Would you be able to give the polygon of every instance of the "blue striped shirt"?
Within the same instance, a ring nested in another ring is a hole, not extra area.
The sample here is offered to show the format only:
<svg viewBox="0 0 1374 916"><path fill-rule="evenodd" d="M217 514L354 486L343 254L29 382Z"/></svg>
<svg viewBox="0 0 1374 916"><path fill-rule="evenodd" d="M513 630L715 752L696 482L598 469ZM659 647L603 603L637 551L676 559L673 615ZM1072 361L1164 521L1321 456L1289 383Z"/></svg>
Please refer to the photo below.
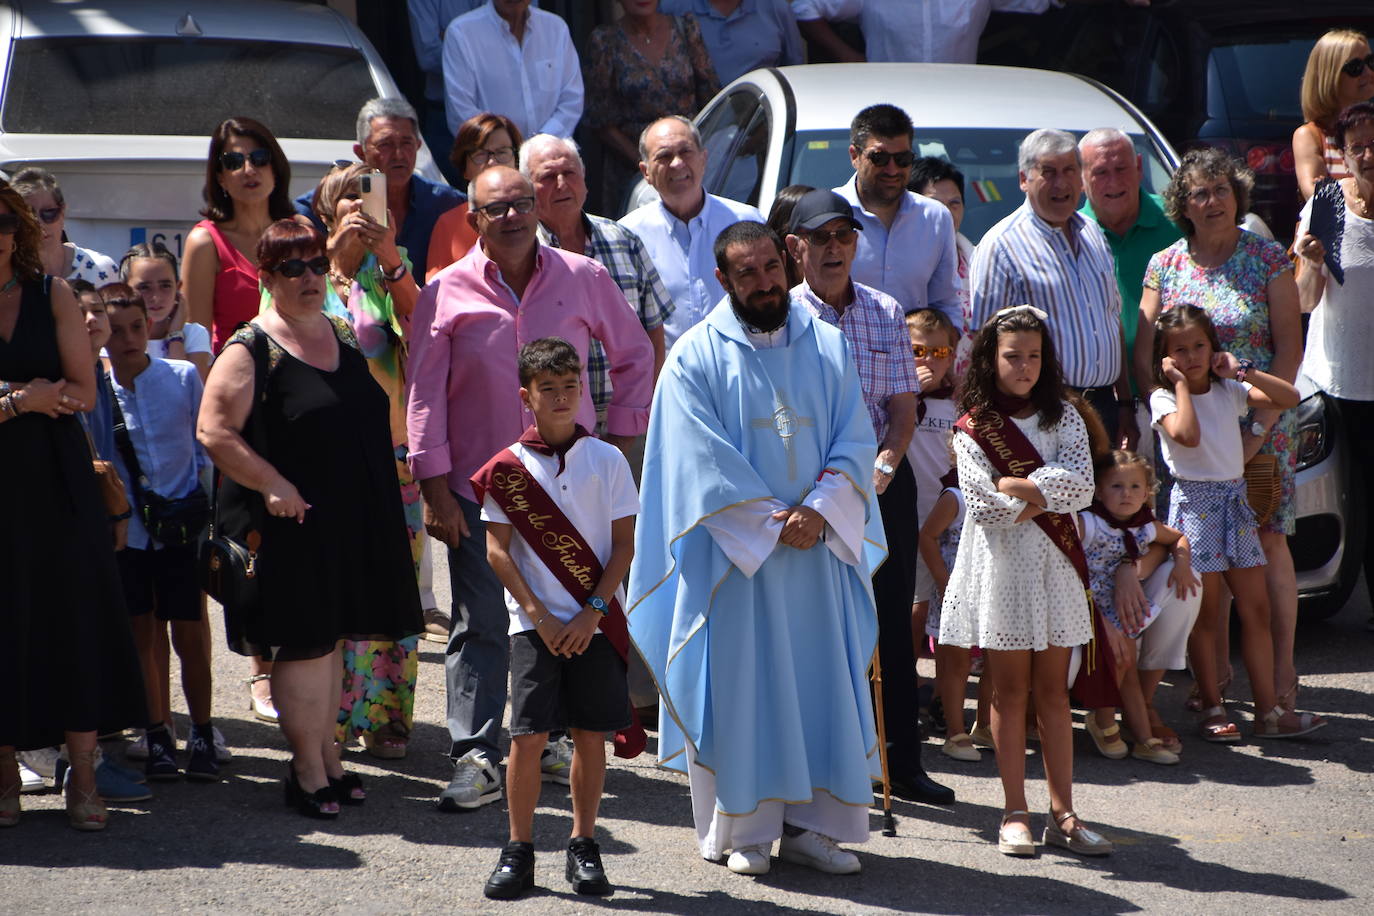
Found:
<svg viewBox="0 0 1374 916"><path fill-rule="evenodd" d="M1113 254L1105 237L1096 223L1075 212L1068 223L1077 245L1071 248L1065 233L1038 217L1028 202L987 231L975 252L971 276L973 325L979 329L997 310L1027 303L1049 314L1048 324L1067 385L1078 388L1112 387L1122 373L1122 334L1120 293L1116 283Z"/></svg>

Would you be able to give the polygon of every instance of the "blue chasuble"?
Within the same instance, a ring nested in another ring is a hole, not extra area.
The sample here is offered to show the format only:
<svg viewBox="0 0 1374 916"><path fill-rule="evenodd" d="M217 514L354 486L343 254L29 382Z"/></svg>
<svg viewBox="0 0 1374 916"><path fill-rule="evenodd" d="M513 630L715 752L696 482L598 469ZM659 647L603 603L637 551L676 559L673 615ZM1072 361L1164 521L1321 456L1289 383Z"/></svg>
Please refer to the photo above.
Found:
<svg viewBox="0 0 1374 916"><path fill-rule="evenodd" d="M686 771L685 745L690 742L697 762L715 773L718 810L726 814L749 814L765 799L806 804L821 790L846 803L868 806L879 762L867 674L876 643L877 621L869 577L886 552L881 521L870 488L877 447L848 345L838 329L813 319L804 308L790 307L787 346L755 350L726 299L675 343L658 383L650 418L629 594L628 626L664 697L659 736L660 764ZM702 520L751 501L774 499L797 506L825 471L842 474L858 492L866 511L865 548L858 567L841 562L822 540L805 552L779 543L750 578L723 553Z"/></svg>

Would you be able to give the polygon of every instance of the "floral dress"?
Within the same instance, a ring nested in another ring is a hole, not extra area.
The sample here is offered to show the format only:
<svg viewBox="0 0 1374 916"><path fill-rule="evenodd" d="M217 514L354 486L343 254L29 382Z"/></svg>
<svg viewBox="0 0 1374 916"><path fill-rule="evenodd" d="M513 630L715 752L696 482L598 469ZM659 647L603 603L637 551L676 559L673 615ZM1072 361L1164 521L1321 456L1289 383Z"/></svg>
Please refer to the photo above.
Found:
<svg viewBox="0 0 1374 916"><path fill-rule="evenodd" d="M1206 311L1214 324L1222 347L1237 357L1252 360L1256 368L1267 372L1274 357L1267 288L1271 280L1293 267L1282 246L1243 229L1234 253L1225 264L1212 268L1201 267L1192 258L1185 238L1151 257L1144 279L1144 287L1158 291L1162 313L1180 304L1194 304ZM1281 481L1280 507L1261 529L1289 535L1295 531L1296 410L1285 410L1259 452L1278 456ZM1249 414L1240 420L1247 431L1252 422Z"/></svg>

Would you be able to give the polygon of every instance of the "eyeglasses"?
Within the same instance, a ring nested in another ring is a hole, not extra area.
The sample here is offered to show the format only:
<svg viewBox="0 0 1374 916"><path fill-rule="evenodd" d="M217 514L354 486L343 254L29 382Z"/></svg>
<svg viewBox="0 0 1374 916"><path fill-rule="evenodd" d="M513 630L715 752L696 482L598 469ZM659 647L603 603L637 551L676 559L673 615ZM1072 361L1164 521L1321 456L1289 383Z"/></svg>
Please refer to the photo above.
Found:
<svg viewBox="0 0 1374 916"><path fill-rule="evenodd" d="M272 158L270 151L264 148L257 148L246 154L239 152L224 152L220 154L219 161L221 168L226 171L233 172L241 170L247 162L260 169L270 165Z"/></svg>
<svg viewBox="0 0 1374 916"><path fill-rule="evenodd" d="M490 150L483 148L471 151L468 155L469 160L475 165L483 168L493 161L499 164L512 164L515 160L515 152L512 147L506 146Z"/></svg>
<svg viewBox="0 0 1374 916"><path fill-rule="evenodd" d="M857 231L851 226L847 226L830 231L819 229L805 231L803 235L812 245L823 246L834 240L843 245L847 245L853 242L857 235Z"/></svg>
<svg viewBox="0 0 1374 916"><path fill-rule="evenodd" d="M911 151L902 151L894 153L880 150L869 150L864 153L865 158L874 165L880 168L886 167L890 162L894 162L900 169L909 167L915 162L915 153Z"/></svg>
<svg viewBox="0 0 1374 916"><path fill-rule="evenodd" d="M1341 72L1350 77L1356 78L1363 74L1366 68L1374 70L1374 53L1364 58L1355 58L1345 63L1341 68Z"/></svg>
<svg viewBox="0 0 1374 916"><path fill-rule="evenodd" d="M18 214L12 213L0 213L0 234L9 235L16 233L20 226L21 220Z"/></svg>
<svg viewBox="0 0 1374 916"><path fill-rule="evenodd" d="M325 275L329 269L329 263L326 257L318 256L307 261L299 258L290 259L280 263L269 270L288 278L299 278L308 270L319 276Z"/></svg>
<svg viewBox="0 0 1374 916"><path fill-rule="evenodd" d="M918 344L912 344L912 350L913 356L918 359L921 359L929 357L935 359L945 359L953 353L954 348L950 346L929 346Z"/></svg>
<svg viewBox="0 0 1374 916"><path fill-rule="evenodd" d="M1220 184L1212 188L1198 188L1188 193L1187 198L1194 205L1202 206L1212 200L1219 202L1230 199L1234 195L1234 191L1228 180L1226 184Z"/></svg>
<svg viewBox="0 0 1374 916"><path fill-rule="evenodd" d="M496 201L473 209L484 214L490 219L502 219L513 209L517 214L527 214L534 211L536 200L533 196L526 196L510 201Z"/></svg>
<svg viewBox="0 0 1374 916"><path fill-rule="evenodd" d="M37 215L44 224L51 224L56 222L63 214L63 207L61 205L53 207L38 209Z"/></svg>

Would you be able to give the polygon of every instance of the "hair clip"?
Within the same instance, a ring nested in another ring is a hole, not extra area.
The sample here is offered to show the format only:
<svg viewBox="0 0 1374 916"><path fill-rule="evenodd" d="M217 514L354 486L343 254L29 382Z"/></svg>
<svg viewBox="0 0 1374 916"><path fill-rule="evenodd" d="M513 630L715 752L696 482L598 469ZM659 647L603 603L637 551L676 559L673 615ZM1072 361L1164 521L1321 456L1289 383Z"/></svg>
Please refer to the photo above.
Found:
<svg viewBox="0 0 1374 916"><path fill-rule="evenodd" d="M1022 312L1027 312L1042 322L1048 321L1048 314L1044 311L1028 304L1024 304L1002 309L995 313L994 318L999 321L1012 315Z"/></svg>

